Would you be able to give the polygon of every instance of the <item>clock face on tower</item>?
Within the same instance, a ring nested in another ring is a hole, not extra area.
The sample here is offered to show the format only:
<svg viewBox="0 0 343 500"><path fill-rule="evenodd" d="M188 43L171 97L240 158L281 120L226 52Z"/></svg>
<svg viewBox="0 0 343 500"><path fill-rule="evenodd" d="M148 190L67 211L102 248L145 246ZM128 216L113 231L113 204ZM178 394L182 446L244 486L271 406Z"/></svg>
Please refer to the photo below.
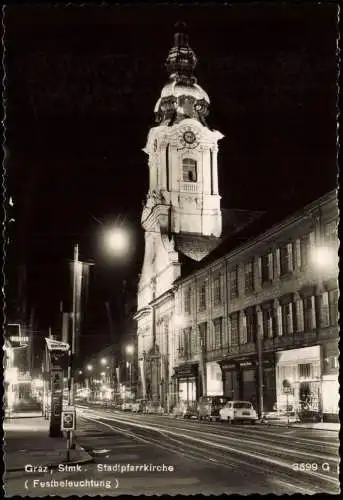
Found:
<svg viewBox="0 0 343 500"><path fill-rule="evenodd" d="M183 137L184 141L188 144L192 144L196 141L196 137L194 133L192 131L188 130L189 131L184 132Z"/></svg>

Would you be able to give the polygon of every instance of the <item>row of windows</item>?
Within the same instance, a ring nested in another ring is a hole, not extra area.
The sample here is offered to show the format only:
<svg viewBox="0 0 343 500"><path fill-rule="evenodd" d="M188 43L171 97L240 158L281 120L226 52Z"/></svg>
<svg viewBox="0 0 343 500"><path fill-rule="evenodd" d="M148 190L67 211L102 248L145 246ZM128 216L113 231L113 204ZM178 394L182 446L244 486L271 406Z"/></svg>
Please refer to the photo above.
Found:
<svg viewBox="0 0 343 500"><path fill-rule="evenodd" d="M230 314L230 323L231 339L230 346L255 342L259 325L261 329L261 334L265 339L302 332L312 331L318 327L323 328L337 325L338 319L338 290L333 290L316 297L310 296L283 303L274 304L271 302L263 303L259 313L256 306ZM228 334L224 329L223 316L213 320L213 328L208 328L208 323L204 322L198 325L198 332L190 327L183 330L180 337L180 350L185 357L189 358L198 352L201 345L207 350L220 349L229 343ZM262 315L258 319L258 314Z"/></svg>
<svg viewBox="0 0 343 500"><path fill-rule="evenodd" d="M273 252L269 252L258 258L257 264L260 283L263 287L266 283L271 283L274 278L279 275L284 276L296 270L304 268L309 264L309 250L314 243L314 234L313 232L293 242L290 242ZM240 289L244 289L245 294L251 293L255 290L256 278L255 260L252 259L244 265L244 284L240 287L239 278L239 269L237 265L229 274L230 284L230 297L235 298L239 296ZM222 277L219 275L213 279L213 297L214 307L223 303L223 296ZM200 312L207 309L207 291L206 282L200 284L198 291L198 308ZM324 226L324 235L327 241L337 241L336 221L332 221ZM191 312L191 306L192 290L189 286L185 291L184 298L184 310L187 314Z"/></svg>

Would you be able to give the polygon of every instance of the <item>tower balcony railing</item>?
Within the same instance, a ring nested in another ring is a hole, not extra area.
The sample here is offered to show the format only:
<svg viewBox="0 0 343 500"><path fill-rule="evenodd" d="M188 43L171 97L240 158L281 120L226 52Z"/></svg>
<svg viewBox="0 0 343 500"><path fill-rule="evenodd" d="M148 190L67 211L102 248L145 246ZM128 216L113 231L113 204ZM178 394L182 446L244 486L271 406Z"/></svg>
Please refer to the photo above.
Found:
<svg viewBox="0 0 343 500"><path fill-rule="evenodd" d="M198 186L196 182L181 182L180 185L180 190L181 192L196 193L198 189Z"/></svg>

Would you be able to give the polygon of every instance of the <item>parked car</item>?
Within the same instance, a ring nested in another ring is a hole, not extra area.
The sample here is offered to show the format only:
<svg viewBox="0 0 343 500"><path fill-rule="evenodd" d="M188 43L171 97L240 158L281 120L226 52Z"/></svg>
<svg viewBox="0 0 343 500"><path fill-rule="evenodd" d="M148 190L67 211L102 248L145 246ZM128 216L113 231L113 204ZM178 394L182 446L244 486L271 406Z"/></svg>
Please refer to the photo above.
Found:
<svg viewBox="0 0 343 500"><path fill-rule="evenodd" d="M247 401L228 401L219 411L221 421L227 421L229 424L240 421L241 422L250 422L251 424L255 424L258 417L256 412L251 402Z"/></svg>
<svg viewBox="0 0 343 500"><path fill-rule="evenodd" d="M157 401L147 401L144 408L144 413L149 414L161 414L163 413L163 409L159 402Z"/></svg>
<svg viewBox="0 0 343 500"><path fill-rule="evenodd" d="M131 411L132 409L133 402L130 402L126 401L128 402L123 402L121 406L121 410L126 411Z"/></svg>
<svg viewBox="0 0 343 500"><path fill-rule="evenodd" d="M132 405L132 412L137 413L143 413L144 410L146 405L146 400L142 399L138 399L140 400L136 400Z"/></svg>
<svg viewBox="0 0 343 500"><path fill-rule="evenodd" d="M229 397L221 396L201 396L198 402L197 409L198 418L201 420L205 419L210 421L215 420L215 421L220 419L219 411L230 399Z"/></svg>
<svg viewBox="0 0 343 500"><path fill-rule="evenodd" d="M198 416L197 406L196 402L194 403L188 403L184 401L180 401L173 409L172 412L173 416L177 417L180 416L184 418L197 418Z"/></svg>

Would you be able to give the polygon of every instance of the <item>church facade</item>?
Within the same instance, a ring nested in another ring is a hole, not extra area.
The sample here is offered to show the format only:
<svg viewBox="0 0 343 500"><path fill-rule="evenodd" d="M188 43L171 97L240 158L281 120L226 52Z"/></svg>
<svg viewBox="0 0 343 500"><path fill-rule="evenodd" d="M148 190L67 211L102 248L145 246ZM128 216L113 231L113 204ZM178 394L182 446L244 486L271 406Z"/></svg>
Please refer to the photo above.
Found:
<svg viewBox="0 0 343 500"><path fill-rule="evenodd" d="M218 144L223 135L206 125L210 101L208 95L197 83L194 73L197 58L189 45L187 36L181 29L176 35L166 63L169 78L155 106L156 126L150 130L144 152L148 155L149 175L149 189L141 220L145 235L145 252L138 290L136 314L138 345L139 397L153 401L168 411L181 399L191 405L202 395L222 395L254 401L260 413L284 404L283 381L290 378L294 381L293 394L294 404L299 404L301 387L311 388L315 408L327 406L327 413L338 413L338 399L323 398L323 394L334 393L338 382L338 282L338 266L328 266L316 272L311 263L312 250L323 245L337 256L335 235L338 213L335 193L330 193L293 216L275 224L264 221L262 213L237 210L226 210L221 207L217 160Z"/></svg>

